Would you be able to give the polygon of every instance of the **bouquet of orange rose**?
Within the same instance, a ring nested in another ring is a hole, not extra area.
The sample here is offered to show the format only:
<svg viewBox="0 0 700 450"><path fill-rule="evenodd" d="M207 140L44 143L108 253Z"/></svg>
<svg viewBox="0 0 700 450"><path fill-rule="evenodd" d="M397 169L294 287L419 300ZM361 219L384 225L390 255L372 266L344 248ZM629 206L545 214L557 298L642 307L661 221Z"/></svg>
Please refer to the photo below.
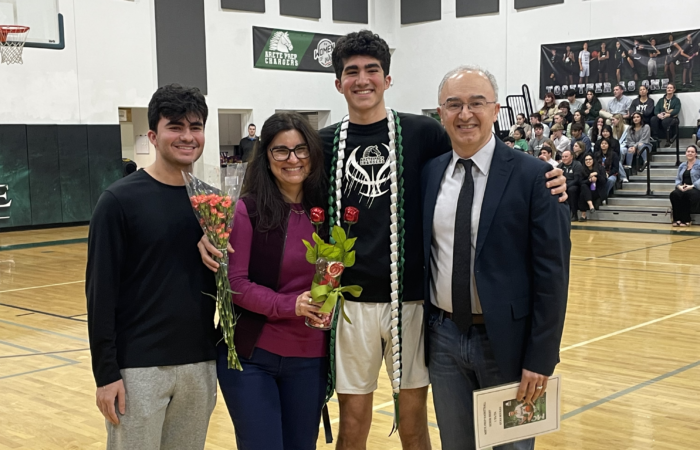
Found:
<svg viewBox="0 0 700 450"><path fill-rule="evenodd" d="M228 192L224 192L203 182L190 173L183 172L188 195L196 216L208 240L224 255L220 258L215 258L220 265L215 275L217 291L216 296L204 293L216 300L216 310L214 320L214 327L221 325L224 340L228 348L228 368L242 369L234 344L234 334L237 318L233 310L232 297L234 293L231 289L228 277L228 254L227 249L233 222L236 201L239 197L247 163L235 164L234 170L238 175L234 177L235 183L228 186ZM228 173L232 172L229 166Z"/></svg>
<svg viewBox="0 0 700 450"><path fill-rule="evenodd" d="M352 249L357 238L349 238L350 227L357 222L360 211L353 207L346 207L344 215L344 221L348 226L347 234L341 226L333 226L331 236L331 243L324 242L318 235L318 228L325 222L325 211L321 208L315 207L310 210L310 220L316 226L317 232L312 235L315 246L306 240L302 240L307 249L306 258L308 262L315 265L316 271L312 282L311 295L311 301L321 306L319 312L329 314L324 316L322 325L314 325L307 317L305 324L311 328L330 331L335 314L336 306L340 306L340 311L347 322L352 323L344 310L344 292L358 298L361 294L362 288L356 285L342 287L340 283L340 278L345 268L355 265L355 253Z"/></svg>

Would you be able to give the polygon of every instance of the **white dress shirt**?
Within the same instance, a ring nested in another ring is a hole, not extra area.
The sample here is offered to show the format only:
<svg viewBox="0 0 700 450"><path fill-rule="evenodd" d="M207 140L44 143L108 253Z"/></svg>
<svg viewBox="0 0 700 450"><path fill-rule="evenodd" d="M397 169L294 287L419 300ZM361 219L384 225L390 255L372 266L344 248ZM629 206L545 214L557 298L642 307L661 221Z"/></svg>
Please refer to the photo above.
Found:
<svg viewBox="0 0 700 450"><path fill-rule="evenodd" d="M463 165L458 163L460 157L453 149L452 158L443 176L435 207L434 218L432 226L432 236L430 262L431 267L430 294L432 304L445 311L453 313L452 294L453 253L454 245L455 221L458 198L465 176L465 171ZM493 134L487 144L478 151L470 158L473 162L472 171L474 190L471 219L471 274L471 297L472 313L477 314L482 313L474 276L474 261L481 210L491 164L496 144Z"/></svg>
<svg viewBox="0 0 700 450"><path fill-rule="evenodd" d="M563 133L560 138L556 139L553 140L554 143L559 153L561 153L565 150L570 150L571 145L570 144L571 142L569 138L567 138Z"/></svg>

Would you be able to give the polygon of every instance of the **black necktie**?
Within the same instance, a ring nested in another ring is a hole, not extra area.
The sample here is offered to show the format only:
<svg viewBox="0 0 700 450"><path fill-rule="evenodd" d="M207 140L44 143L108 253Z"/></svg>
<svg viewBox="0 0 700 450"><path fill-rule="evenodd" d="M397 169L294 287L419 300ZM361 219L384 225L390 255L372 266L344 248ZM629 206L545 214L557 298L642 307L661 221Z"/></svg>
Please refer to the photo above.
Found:
<svg viewBox="0 0 700 450"><path fill-rule="evenodd" d="M471 222L474 186L471 168L473 164L471 160L460 159L458 162L464 167L465 175L458 199L455 220L453 255L452 294L453 320L462 333L467 333L472 323L472 313L470 289L471 273Z"/></svg>

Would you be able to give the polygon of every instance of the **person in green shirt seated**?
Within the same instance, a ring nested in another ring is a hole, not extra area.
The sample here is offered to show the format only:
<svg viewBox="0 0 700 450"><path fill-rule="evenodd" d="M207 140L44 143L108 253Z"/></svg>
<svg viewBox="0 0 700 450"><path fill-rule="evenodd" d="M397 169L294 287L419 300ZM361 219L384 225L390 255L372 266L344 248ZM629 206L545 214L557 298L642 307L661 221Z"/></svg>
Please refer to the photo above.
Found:
<svg viewBox="0 0 700 450"><path fill-rule="evenodd" d="M514 148L522 151L528 153L529 149L527 141L525 138L525 132L523 127L519 127L514 130L513 135L514 140L515 138L515 143Z"/></svg>

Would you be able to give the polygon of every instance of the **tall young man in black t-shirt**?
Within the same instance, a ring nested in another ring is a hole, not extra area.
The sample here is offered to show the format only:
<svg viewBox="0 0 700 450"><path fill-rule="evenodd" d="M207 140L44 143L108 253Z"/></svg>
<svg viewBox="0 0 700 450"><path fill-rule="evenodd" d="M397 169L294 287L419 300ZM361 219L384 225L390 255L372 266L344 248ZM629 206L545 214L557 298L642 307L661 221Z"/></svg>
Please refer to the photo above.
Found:
<svg viewBox="0 0 700 450"><path fill-rule="evenodd" d="M427 449L431 447L427 426L427 396L429 380L423 351L423 264L420 177L423 166L430 159L451 150L449 140L441 125L430 117L395 112L385 107L384 92L391 85L389 48L384 40L369 31L348 34L337 41L333 54L333 63L336 74L336 88L346 99L349 113L343 121L322 130L326 168L331 181L329 215L332 222L338 223L343 209L350 205L360 209L360 221L352 227L352 235L358 238L356 248L356 264L343 273L343 285L361 285L364 291L358 299L348 298L344 308L353 324L338 319L334 342L335 384L340 406L340 426L337 449L365 448L372 418L372 399L383 358L400 408L399 432L403 449ZM561 185L566 181L561 176L554 184Z"/></svg>
<svg viewBox="0 0 700 450"><path fill-rule="evenodd" d="M88 306L88 327L94 374L97 386L96 403L106 420L108 435L107 449L200 449L204 447L208 423L216 401L216 336L213 324L215 303L202 292L215 292L213 274L202 265L196 247L203 233L190 205L181 170L191 171L192 164L201 156L204 144L204 127L209 111L199 89L170 85L158 89L149 103L149 139L156 149L156 160L152 165L114 183L101 195L92 217L89 234L86 291Z"/></svg>

